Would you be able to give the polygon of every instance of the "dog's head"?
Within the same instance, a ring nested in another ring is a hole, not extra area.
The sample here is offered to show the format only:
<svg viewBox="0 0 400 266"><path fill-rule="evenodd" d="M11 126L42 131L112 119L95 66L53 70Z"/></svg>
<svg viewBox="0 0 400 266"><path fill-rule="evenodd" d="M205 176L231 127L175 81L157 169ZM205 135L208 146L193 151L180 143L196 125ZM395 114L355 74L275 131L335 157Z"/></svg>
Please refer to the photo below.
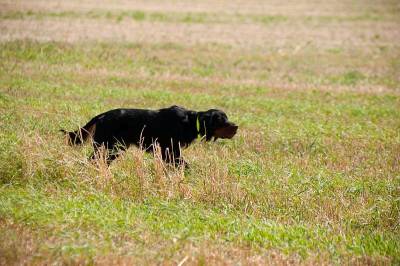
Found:
<svg viewBox="0 0 400 266"><path fill-rule="evenodd" d="M211 109L204 112L200 112L198 118L199 126L199 132L201 136L205 136L206 141L210 141L214 136L214 140L219 138L226 139L230 139L237 133L238 126L233 123L228 121L228 117L223 111L215 109Z"/></svg>

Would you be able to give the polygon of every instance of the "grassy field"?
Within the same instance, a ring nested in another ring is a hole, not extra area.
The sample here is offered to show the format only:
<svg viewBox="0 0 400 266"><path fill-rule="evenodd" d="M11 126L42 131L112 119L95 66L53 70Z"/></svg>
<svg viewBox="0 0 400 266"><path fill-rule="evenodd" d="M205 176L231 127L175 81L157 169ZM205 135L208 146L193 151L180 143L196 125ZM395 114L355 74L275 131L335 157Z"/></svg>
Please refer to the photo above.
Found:
<svg viewBox="0 0 400 266"><path fill-rule="evenodd" d="M400 7L398 1L341 0L337 1L192 1L186 0L162 1L43 1L0 1L0 264L90 264L107 265L148 264L189 265L230 264L326 264L385 265L400 264ZM197 142L183 152L191 167L186 171L165 166L160 160L133 148L108 168L101 163L87 161L91 147L68 147L58 130L76 128L98 113L117 107L160 108L177 104L193 110L222 109L241 127L233 140L210 143Z"/></svg>

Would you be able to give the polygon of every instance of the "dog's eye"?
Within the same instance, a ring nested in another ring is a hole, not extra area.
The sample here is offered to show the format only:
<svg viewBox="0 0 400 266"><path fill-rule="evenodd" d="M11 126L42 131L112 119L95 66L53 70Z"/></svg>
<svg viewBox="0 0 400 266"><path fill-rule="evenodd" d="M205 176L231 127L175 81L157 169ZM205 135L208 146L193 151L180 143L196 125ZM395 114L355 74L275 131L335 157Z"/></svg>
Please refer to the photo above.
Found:
<svg viewBox="0 0 400 266"><path fill-rule="evenodd" d="M222 118L218 116L218 117L215 118L214 123L218 125L218 124L222 124L223 123L223 119Z"/></svg>

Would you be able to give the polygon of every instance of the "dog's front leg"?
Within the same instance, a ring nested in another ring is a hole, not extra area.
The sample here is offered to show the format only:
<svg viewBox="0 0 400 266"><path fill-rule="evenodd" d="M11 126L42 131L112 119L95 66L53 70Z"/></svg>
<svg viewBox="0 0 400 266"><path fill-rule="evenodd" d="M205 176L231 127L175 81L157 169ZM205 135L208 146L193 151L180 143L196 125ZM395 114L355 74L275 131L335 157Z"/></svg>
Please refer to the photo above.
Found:
<svg viewBox="0 0 400 266"><path fill-rule="evenodd" d="M187 169L189 164L182 158L180 146L176 144L177 148L169 147L161 147L162 155L163 160L167 163L174 164L175 167L183 166Z"/></svg>
<svg viewBox="0 0 400 266"><path fill-rule="evenodd" d="M185 161L182 157L178 158L175 158L175 159L174 163L176 167L182 166L186 169L187 169L191 168L189 167L189 163Z"/></svg>

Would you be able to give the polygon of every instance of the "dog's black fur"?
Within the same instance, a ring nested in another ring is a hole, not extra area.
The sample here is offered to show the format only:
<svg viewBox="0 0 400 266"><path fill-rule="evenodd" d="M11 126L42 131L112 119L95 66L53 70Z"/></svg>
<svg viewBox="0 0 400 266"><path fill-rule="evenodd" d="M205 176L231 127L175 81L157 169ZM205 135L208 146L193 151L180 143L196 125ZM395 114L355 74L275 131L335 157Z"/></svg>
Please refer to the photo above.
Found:
<svg viewBox="0 0 400 266"><path fill-rule="evenodd" d="M71 145L84 143L83 142L91 137L93 141L94 152L91 157L94 158L102 145L109 151L107 161L109 163L117 158L120 150L124 150L133 144L150 152L154 150L154 144L159 144L163 160L177 165L186 163L182 158L180 149L189 146L196 138L201 137L208 141L212 139L225 138L231 138L236 134L238 127L233 123L228 121L226 114L222 111L215 109L211 109L207 111L201 112L192 111L178 106L170 106L172 107L157 110L135 109L114 109L98 115L93 118L83 127L75 131L69 132L62 130L68 136L68 141Z"/></svg>

